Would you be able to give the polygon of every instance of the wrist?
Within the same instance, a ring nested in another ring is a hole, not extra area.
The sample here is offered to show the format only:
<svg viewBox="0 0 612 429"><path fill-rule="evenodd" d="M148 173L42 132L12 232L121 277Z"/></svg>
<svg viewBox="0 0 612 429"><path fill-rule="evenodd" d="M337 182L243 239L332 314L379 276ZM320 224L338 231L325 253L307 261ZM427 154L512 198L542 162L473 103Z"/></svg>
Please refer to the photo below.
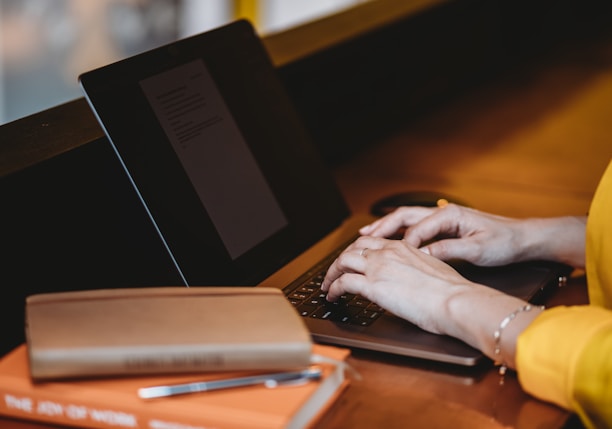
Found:
<svg viewBox="0 0 612 429"><path fill-rule="evenodd" d="M541 311L539 307L533 307L528 311L516 311L529 304L522 300L502 293L489 287L472 283L467 287L447 299L446 310L448 315L447 324L443 330L445 334L453 336L480 350L493 360L503 362L509 367L514 368L516 344L517 337ZM514 312L518 312L504 326L500 329L502 322ZM496 331L500 331L498 340L496 336Z"/></svg>
<svg viewBox="0 0 612 429"><path fill-rule="evenodd" d="M493 336L494 345L492 357L495 363L499 368L500 375L504 375L508 367L515 368L516 344L519 336L540 312L544 310L544 306L537 306L530 303L527 303L520 306L513 311L507 314L500 322L498 328L494 331Z"/></svg>
<svg viewBox="0 0 612 429"><path fill-rule="evenodd" d="M521 221L517 238L517 243L522 249L519 253L519 260L549 260L564 263L576 267L584 267L584 263L586 224L586 217L577 217L570 216L554 218L534 218Z"/></svg>

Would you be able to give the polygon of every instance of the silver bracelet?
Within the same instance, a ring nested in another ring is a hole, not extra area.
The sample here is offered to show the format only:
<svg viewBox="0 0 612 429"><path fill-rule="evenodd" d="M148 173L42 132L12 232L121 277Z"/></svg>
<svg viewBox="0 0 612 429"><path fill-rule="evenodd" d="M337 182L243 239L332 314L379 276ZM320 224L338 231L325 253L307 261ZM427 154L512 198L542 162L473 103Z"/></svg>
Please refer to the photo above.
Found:
<svg viewBox="0 0 612 429"><path fill-rule="evenodd" d="M494 345L495 365L499 367L499 374L504 375L507 370L507 364L501 359L501 336L503 331L510 323L513 320L517 317L517 315L523 312L528 312L535 308L539 308L544 309L544 306L538 307L531 304L527 304L521 307L520 307L509 314L501 321L499 326L497 330L493 333L494 341Z"/></svg>

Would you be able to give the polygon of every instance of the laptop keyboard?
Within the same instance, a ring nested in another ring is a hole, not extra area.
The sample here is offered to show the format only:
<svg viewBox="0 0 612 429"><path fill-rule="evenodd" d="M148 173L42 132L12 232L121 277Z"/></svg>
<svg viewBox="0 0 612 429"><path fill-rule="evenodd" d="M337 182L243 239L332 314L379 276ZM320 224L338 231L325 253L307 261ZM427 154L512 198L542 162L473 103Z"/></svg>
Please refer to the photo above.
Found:
<svg viewBox="0 0 612 429"><path fill-rule="evenodd" d="M326 320L334 322L362 326L369 326L385 312L381 307L359 295L351 294L342 295L336 302L327 302L326 293L322 291L320 287L329 266L341 250L336 253L321 263L291 285L285 289L285 293L290 302L296 309L301 316Z"/></svg>

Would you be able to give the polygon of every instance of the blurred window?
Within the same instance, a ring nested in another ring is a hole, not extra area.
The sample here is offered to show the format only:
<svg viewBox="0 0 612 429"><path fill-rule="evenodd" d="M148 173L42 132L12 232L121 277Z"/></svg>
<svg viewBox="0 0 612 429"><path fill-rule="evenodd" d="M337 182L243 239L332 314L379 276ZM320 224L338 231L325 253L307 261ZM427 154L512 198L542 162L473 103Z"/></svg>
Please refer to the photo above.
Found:
<svg viewBox="0 0 612 429"><path fill-rule="evenodd" d="M11 121L82 96L76 79L80 73L175 40L210 29L242 17L251 20L260 35L272 33L339 11L363 0L121 0L0 0L0 124Z"/></svg>

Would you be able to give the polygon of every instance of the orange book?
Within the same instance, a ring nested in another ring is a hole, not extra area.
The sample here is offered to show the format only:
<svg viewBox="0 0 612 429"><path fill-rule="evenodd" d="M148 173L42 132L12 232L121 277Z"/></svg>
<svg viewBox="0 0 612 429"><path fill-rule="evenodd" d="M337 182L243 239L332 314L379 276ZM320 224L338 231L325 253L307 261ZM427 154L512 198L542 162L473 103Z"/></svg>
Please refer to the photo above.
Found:
<svg viewBox="0 0 612 429"><path fill-rule="evenodd" d="M195 374L156 376L139 376L40 382L34 383L30 376L26 344L15 349L0 360L0 414L16 418L39 421L57 425L107 429L136 428L163 429L246 428L252 429L299 428L311 426L342 392L349 382L344 373L344 362L349 354L349 350L330 346L314 345L313 353L323 357L323 362L319 364L323 370L322 379L301 384L269 388L262 385L236 388L153 399L141 399L138 395L138 389L145 387L215 380L259 374L255 372L211 372Z"/></svg>

